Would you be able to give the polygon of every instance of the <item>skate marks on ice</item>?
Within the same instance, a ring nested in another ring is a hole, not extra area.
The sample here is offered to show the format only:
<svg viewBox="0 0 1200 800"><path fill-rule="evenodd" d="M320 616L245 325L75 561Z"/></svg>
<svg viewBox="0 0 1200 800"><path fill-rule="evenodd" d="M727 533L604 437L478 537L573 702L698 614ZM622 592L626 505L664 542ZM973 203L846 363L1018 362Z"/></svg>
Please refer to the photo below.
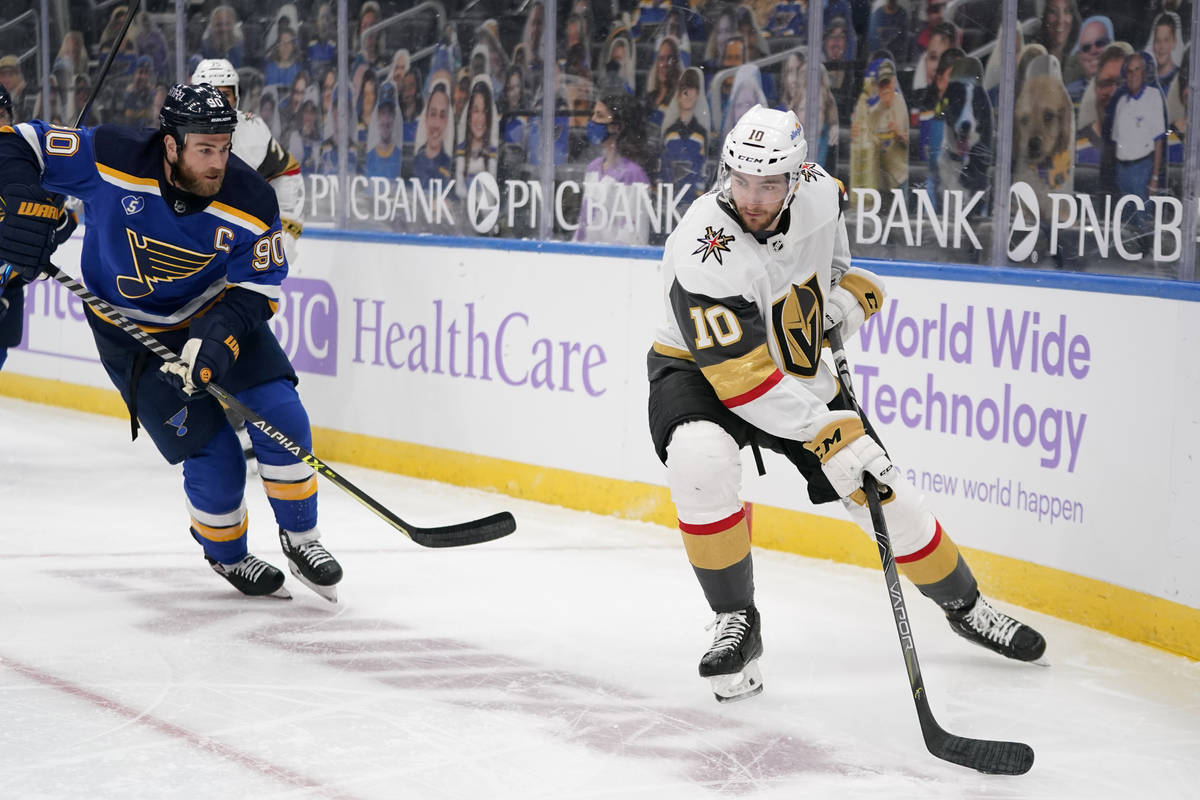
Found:
<svg viewBox="0 0 1200 800"><path fill-rule="evenodd" d="M240 597L196 570L169 568L100 573L93 568L52 568L45 573L99 595L117 595L144 614L134 625L152 636L191 642L206 631L220 630L221 646L236 648L248 644L276 655L266 656L284 666L301 659L331 669L328 688L336 689L339 675L363 677L386 687L385 692L418 692L422 699L473 710L521 717L544 736L607 756L653 762L655 770L677 775L683 783L732 796L744 795L803 776L871 776L877 772L836 759L828 746L804 741L793 733L752 725L716 711L665 705L618 684L537 663L450 637L433 637L395 621L305 602ZM110 711L130 724L144 725L297 788L320 786L313 777L247 756L236 741L222 742L193 732L22 663L0 657L0 666Z"/></svg>
<svg viewBox="0 0 1200 800"><path fill-rule="evenodd" d="M355 796L338 791L319 780L291 769L276 762L259 758L237 747L180 726L153 714L151 710L135 708L85 687L0 654L0 666L17 674L31 682L48 688L82 702L124 721L115 728L105 731L103 735L110 735L125 725L140 725L210 756L238 765L253 773L270 778L287 786L300 790L315 792L332 800L356 800Z"/></svg>

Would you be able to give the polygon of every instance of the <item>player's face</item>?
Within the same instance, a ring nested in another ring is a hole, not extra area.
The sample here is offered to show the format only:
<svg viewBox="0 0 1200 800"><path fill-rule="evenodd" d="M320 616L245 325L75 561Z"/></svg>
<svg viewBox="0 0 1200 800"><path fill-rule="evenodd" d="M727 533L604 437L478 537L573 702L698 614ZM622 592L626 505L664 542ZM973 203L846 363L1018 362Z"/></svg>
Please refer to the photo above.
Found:
<svg viewBox="0 0 1200 800"><path fill-rule="evenodd" d="M776 175L758 176L731 170L731 188L734 204L746 228L753 232L773 229L787 194L788 181L786 175Z"/></svg>
<svg viewBox="0 0 1200 800"><path fill-rule="evenodd" d="M236 109L237 105L236 106L235 94L232 86L223 86L219 87L216 87L220 93L224 96L231 107Z"/></svg>
<svg viewBox="0 0 1200 800"><path fill-rule="evenodd" d="M221 187L231 149L231 134L202 134L192 133L186 135L184 148L175 151L174 166L174 182L180 189L202 197L210 197L216 194ZM169 145L168 160L172 160ZM173 144L173 139L167 139Z"/></svg>
<svg viewBox="0 0 1200 800"><path fill-rule="evenodd" d="M7 108L0 108L0 125L9 125L13 122L11 111Z"/></svg>

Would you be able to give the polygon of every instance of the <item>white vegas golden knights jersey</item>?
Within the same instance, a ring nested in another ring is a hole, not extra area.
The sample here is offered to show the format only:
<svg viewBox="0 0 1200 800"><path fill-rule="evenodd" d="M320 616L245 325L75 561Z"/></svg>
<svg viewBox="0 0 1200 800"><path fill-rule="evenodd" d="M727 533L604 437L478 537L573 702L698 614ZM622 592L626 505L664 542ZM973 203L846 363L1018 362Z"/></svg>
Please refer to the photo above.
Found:
<svg viewBox="0 0 1200 800"><path fill-rule="evenodd" d="M232 152L252 167L273 186L276 193L282 216L297 219L303 214L304 188L299 164L273 136L268 125L261 117L239 110L237 114L238 118L231 144Z"/></svg>
<svg viewBox="0 0 1200 800"><path fill-rule="evenodd" d="M650 373L667 365L701 370L723 404L755 427L782 438L807 442L816 432L809 425L838 391L835 375L820 359L824 334L824 304L831 288L850 267L850 252L842 208L844 189L817 164L804 164L796 194L775 231L756 235L744 230L733 207L712 191L695 200L665 245L662 271L665 293L665 319L656 332Z"/></svg>

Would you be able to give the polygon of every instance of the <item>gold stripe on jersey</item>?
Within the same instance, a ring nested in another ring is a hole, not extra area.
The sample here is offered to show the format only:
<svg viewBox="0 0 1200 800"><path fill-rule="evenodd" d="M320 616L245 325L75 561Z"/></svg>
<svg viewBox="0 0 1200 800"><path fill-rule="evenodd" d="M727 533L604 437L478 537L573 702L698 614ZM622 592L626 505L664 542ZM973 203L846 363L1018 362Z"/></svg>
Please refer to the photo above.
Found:
<svg viewBox="0 0 1200 800"><path fill-rule="evenodd" d="M652 347L653 350L660 355L691 361L695 360L689 351L676 348L654 341Z"/></svg>
<svg viewBox="0 0 1200 800"><path fill-rule="evenodd" d="M260 235L268 230L270 226L251 214L224 203L213 201L205 208L207 212L241 225Z"/></svg>
<svg viewBox="0 0 1200 800"><path fill-rule="evenodd" d="M165 326L157 326L130 320L137 327L149 334L183 329L188 327L192 321L201 317L209 311L219 301L224 297L225 291L223 291L187 319L173 325ZM91 313L101 320L120 328L120 324L106 316L89 304L85 304L85 310ZM272 314L277 312L277 304L271 301Z"/></svg>
<svg viewBox="0 0 1200 800"><path fill-rule="evenodd" d="M102 178L107 182L119 185L125 188L141 191L151 191L157 194L161 194L157 180L152 178L144 178L127 173L97 162L96 167Z"/></svg>
<svg viewBox="0 0 1200 800"><path fill-rule="evenodd" d="M719 399L723 401L743 395L759 386L776 372L777 368L770 355L765 342L744 355L701 368L702 373L713 387Z"/></svg>

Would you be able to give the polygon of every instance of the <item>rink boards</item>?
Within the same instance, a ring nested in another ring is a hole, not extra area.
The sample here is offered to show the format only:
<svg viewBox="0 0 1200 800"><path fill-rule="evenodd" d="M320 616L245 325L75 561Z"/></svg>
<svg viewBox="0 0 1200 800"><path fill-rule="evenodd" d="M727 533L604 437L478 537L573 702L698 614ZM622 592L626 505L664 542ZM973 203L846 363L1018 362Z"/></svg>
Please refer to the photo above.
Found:
<svg viewBox="0 0 1200 800"><path fill-rule="evenodd" d="M870 263L885 274L888 294L883 310L847 345L859 393L894 459L927 495L944 526L968 552L985 589L1013 602L1200 659L1200 583L1188 579L1200 556L1194 488L1200 475L1199 367L1200 322L1190 287L1160 292L1122 283L1026 279L1003 283L1012 273L916 270ZM650 447L646 423L645 356L663 305L655 253L557 244L313 232L302 240L300 262L288 280L274 330L296 365L321 456L628 518L674 524L662 468ZM26 338L0 375L0 393L112 414L123 412L97 361L80 302L57 284L42 282L27 290ZM754 539L758 545L866 565L877 564L874 547L835 506L808 505L801 480L784 460L766 453L767 476L758 477L747 452L743 496L753 503ZM68 272L77 272L79 234L55 256Z"/></svg>

